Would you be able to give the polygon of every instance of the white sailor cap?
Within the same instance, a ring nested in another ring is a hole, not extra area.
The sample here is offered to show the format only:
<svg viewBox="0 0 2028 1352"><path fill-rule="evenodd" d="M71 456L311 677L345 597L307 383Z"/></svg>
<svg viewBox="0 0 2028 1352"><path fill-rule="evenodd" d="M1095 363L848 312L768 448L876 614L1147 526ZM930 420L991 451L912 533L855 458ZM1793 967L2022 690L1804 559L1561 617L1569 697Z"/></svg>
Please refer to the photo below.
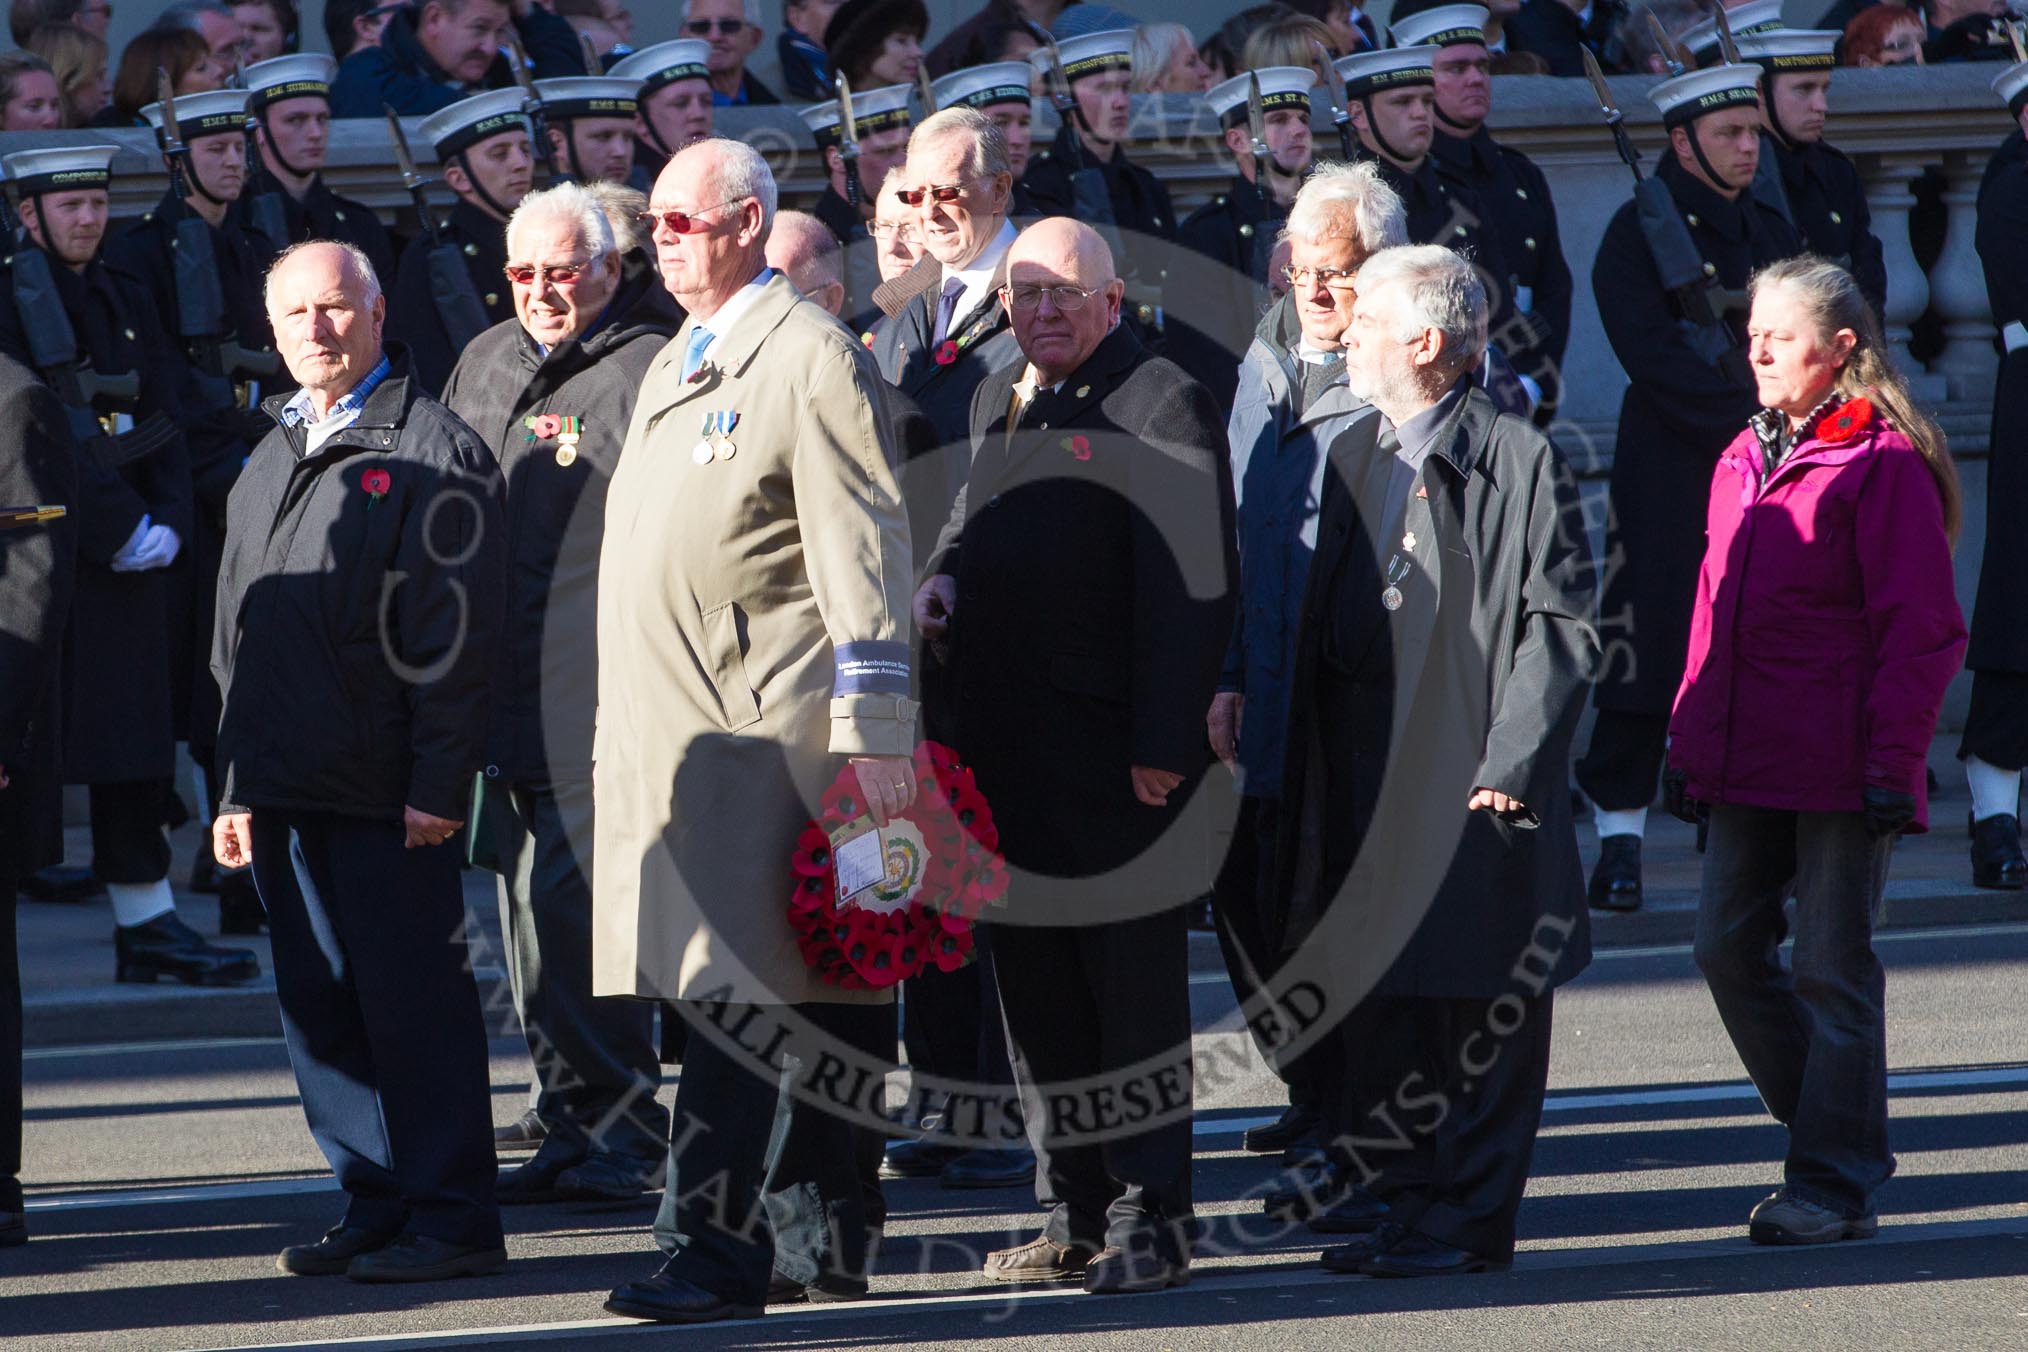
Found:
<svg viewBox="0 0 2028 1352"><path fill-rule="evenodd" d="M1251 79L1257 77L1260 82L1262 113L1291 108L1300 110L1307 116L1310 104L1310 90L1317 78L1316 71L1308 67L1277 66L1260 68L1225 81L1206 92L1204 96L1225 127L1245 125L1248 117L1248 99Z"/></svg>
<svg viewBox="0 0 2028 1352"><path fill-rule="evenodd" d="M111 145L89 145L15 152L0 158L6 179L13 183L22 199L48 193L105 188L109 185L111 160L118 154L118 147Z"/></svg>
<svg viewBox="0 0 2028 1352"><path fill-rule="evenodd" d="M699 39L678 39L660 43L635 51L613 66L607 73L608 77L629 79L639 81L638 98L644 98L666 85L680 80L708 78L709 42Z"/></svg>
<svg viewBox="0 0 2028 1352"><path fill-rule="evenodd" d="M1992 80L1991 88L2007 103L2010 113L2018 119L2024 107L2028 105L2028 60L2011 66Z"/></svg>
<svg viewBox="0 0 2028 1352"><path fill-rule="evenodd" d="M1836 48L1842 34L1827 30L1797 30L1776 28L1740 37L1736 42L1742 61L1758 65L1769 75L1810 70L1828 70L1837 66Z"/></svg>
<svg viewBox="0 0 2028 1352"><path fill-rule="evenodd" d="M1649 96L1661 113L1665 127L1674 128L1707 114L1738 106L1758 107L1760 67L1742 63L1721 65L1690 72L1662 81L1650 89Z"/></svg>
<svg viewBox="0 0 2028 1352"><path fill-rule="evenodd" d="M1748 0L1742 4L1726 6L1726 18L1735 39L1783 27L1783 0ZM1717 19L1712 17L1692 26L1681 35L1680 41L1694 57L1701 59L1716 55L1720 47L1717 29Z"/></svg>
<svg viewBox="0 0 2028 1352"><path fill-rule="evenodd" d="M1359 98L1396 88L1434 85L1433 63L1439 48L1426 44L1360 53L1336 59L1333 66L1345 84L1347 98Z"/></svg>
<svg viewBox="0 0 2028 1352"><path fill-rule="evenodd" d="M505 132L517 130L529 135L529 126L524 112L525 96L519 88L506 88L478 94L442 108L425 118L420 127L420 135L433 146L439 161L447 160L482 141Z"/></svg>
<svg viewBox="0 0 2028 1352"><path fill-rule="evenodd" d="M999 104L1030 102L1034 69L1027 61L1006 61L976 66L954 71L933 82L932 89L940 109L958 105L980 109Z"/></svg>
<svg viewBox="0 0 2028 1352"><path fill-rule="evenodd" d="M1056 45L1061 54L1066 82L1073 83L1084 78L1114 70L1131 70L1135 28L1114 28L1062 38ZM1028 57L1037 69L1046 74L1054 62L1050 47L1037 47Z"/></svg>
<svg viewBox="0 0 2028 1352"><path fill-rule="evenodd" d="M244 82L250 96L249 107L257 115L273 103L297 97L315 97L327 100L338 64L331 56L315 53L285 55L254 63L245 68Z"/></svg>
<svg viewBox="0 0 2028 1352"><path fill-rule="evenodd" d="M231 132L244 134L249 94L247 90L215 90L179 96L174 99L178 133L184 144L201 137ZM162 139L164 127L163 105L158 102L145 105L140 112L155 131L158 141Z"/></svg>
<svg viewBox="0 0 2028 1352"><path fill-rule="evenodd" d="M1401 48L1423 45L1442 47L1464 44L1486 45L1485 28L1491 15L1486 7L1473 4L1452 4L1421 11L1389 24L1394 46Z"/></svg>
<svg viewBox="0 0 2028 1352"><path fill-rule="evenodd" d="M547 117L554 121L567 121L580 118L608 118L631 119L637 114L641 80L608 76L580 76L536 80L534 85Z"/></svg>
<svg viewBox="0 0 2028 1352"><path fill-rule="evenodd" d="M853 93L854 136L860 139L887 129L911 126L912 119L908 105L914 87L908 84L896 84ZM841 114L838 101L833 100L799 109L798 114L810 129L821 148L841 144Z"/></svg>

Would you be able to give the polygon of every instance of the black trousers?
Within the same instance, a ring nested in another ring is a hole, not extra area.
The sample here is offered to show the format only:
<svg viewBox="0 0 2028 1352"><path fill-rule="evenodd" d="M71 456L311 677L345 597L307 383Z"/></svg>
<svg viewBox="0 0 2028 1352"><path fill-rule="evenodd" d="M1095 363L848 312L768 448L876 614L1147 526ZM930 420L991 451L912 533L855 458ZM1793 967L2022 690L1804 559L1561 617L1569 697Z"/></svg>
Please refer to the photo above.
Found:
<svg viewBox="0 0 2028 1352"><path fill-rule="evenodd" d="M592 991L592 899L588 880L593 833L593 801L589 783L510 785L488 781L487 806L500 873L499 890L511 989L538 1080L536 1110L555 1136L587 1153L612 1153L653 1161L665 1152L669 1134L669 1115L655 1097L661 1083L652 1004L629 999L595 998Z"/></svg>
<svg viewBox="0 0 2028 1352"><path fill-rule="evenodd" d="M1969 707L1958 753L1960 759L1973 755L1998 768L2017 770L2028 765L2028 675L2005 672L1974 671Z"/></svg>
<svg viewBox="0 0 2028 1352"><path fill-rule="evenodd" d="M757 1057L729 1052L707 1029L690 1028L676 1091L665 1189L653 1230L658 1247L669 1256L667 1269L735 1303L763 1304L772 1268L802 1283L857 1290L866 1283L872 1237L885 1223L885 1206L878 1175L885 1133L858 1127L797 1089L813 1067L814 1048L793 1036L782 1049L784 1070L764 1074ZM812 1004L710 1007L725 1028L813 1027L886 1066L892 1064L896 1047L893 1005ZM682 1017L702 1019L699 1005L682 1005Z"/></svg>
<svg viewBox="0 0 2028 1352"><path fill-rule="evenodd" d="M1011 1039L1015 1077L1031 1143L1038 1157L1037 1197L1050 1212L1044 1234L1059 1244L1151 1250L1177 1262L1187 1258L1195 1226L1190 1172L1193 1140L1189 1114L1150 1130L1095 1138L1136 1111L1126 1082L1071 1087L1159 1057L1181 1067L1157 1086L1140 1081L1141 1094L1187 1104L1191 1095L1187 915L1179 908L1135 918L1080 927L997 925L993 927L1002 1002Z"/></svg>
<svg viewBox="0 0 2028 1352"><path fill-rule="evenodd" d="M902 1029L911 1069L975 1084L983 1089L1011 1092L1014 1083L989 929L981 925L974 930L975 961L952 972L928 971L905 982L902 991Z"/></svg>
<svg viewBox="0 0 2028 1352"><path fill-rule="evenodd" d="M258 809L252 813L254 881L268 915L284 1031L309 1127L350 1201L344 1223L380 1232L406 1230L458 1244L487 1247L500 1245L486 1034L467 949L458 852L450 845L405 849L399 822Z"/></svg>
<svg viewBox="0 0 2028 1352"><path fill-rule="evenodd" d="M16 860L6 857L5 842L0 840L0 1211L20 1212L24 1206L19 1178L22 1162L23 1112L23 1011L17 937L17 889L20 873Z"/></svg>
<svg viewBox="0 0 2028 1352"><path fill-rule="evenodd" d="M171 864L171 849L163 824L164 782L159 779L98 783L89 786L89 817L92 846L92 871L101 882L121 884L149 884L166 878Z"/></svg>
<svg viewBox="0 0 2028 1352"><path fill-rule="evenodd" d="M1633 810L1649 807L1655 798L1667 747L1668 719L1666 715L1646 715L1599 709L1587 749L1575 766L1575 777L1580 788L1598 808L1610 811Z"/></svg>
<svg viewBox="0 0 2028 1352"><path fill-rule="evenodd" d="M1284 935L1273 890L1278 884L1274 853L1280 824L1280 799L1244 796L1235 822L1231 845L1211 891L1221 951L1236 999L1242 1007L1272 978L1290 944ZM1264 1060L1288 1088L1291 1105L1325 1111L1338 1079L1342 1054L1336 1044L1336 1031L1326 1033L1298 1056L1273 1047L1254 1030L1255 1043Z"/></svg>
<svg viewBox="0 0 2028 1352"><path fill-rule="evenodd" d="M1345 1093L1334 1121L1334 1151L1362 1183L1389 1204L1392 1218L1435 1240L1502 1262L1512 1260L1517 1212L1526 1186L1547 1085L1554 996L1546 992L1536 997L1515 992L1494 999L1368 996L1339 1030L1346 1057Z"/></svg>

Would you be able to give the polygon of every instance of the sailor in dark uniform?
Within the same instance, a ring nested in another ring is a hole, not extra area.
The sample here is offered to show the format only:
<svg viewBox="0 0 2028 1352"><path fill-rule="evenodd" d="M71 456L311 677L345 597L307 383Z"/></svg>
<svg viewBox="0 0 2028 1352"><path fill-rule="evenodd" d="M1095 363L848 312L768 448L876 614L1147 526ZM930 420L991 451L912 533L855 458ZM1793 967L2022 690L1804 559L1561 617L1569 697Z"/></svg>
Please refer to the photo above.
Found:
<svg viewBox="0 0 2028 1352"><path fill-rule="evenodd" d="M393 283L396 251L388 231L370 207L335 194L322 179L331 122L329 94L337 63L323 54L307 53L274 58L245 68L249 116L257 121L262 174L254 178L252 224L265 235L268 228L263 197L279 198L285 237L269 241L276 251L311 238L349 242L364 251L385 284Z"/></svg>
<svg viewBox="0 0 2028 1352"><path fill-rule="evenodd" d="M479 94L433 113L421 123L421 135L433 146L441 166L442 180L458 197L440 234L466 257L470 283L490 322L499 323L513 316L512 294L506 280L505 221L531 188L534 161L529 126L523 111L524 95L516 88ZM433 395L441 389L459 354L446 330L430 284L427 236L418 236L403 253L395 286L388 294L387 337L408 347L412 377Z"/></svg>
<svg viewBox="0 0 2028 1352"><path fill-rule="evenodd" d="M1033 110L1031 88L1034 68L1025 61L1006 61L957 69L933 82L932 90L939 110L961 103L985 114L1001 132L1007 144L1009 160L1014 179L1010 218L1018 222L1029 222L1043 215L1023 181L1033 155L1032 136Z"/></svg>
<svg viewBox="0 0 2028 1352"><path fill-rule="evenodd" d="M1560 399L1562 361L1569 332L1573 280L1562 250L1556 211L1545 175L1527 156L1496 141L1486 127L1492 101L1491 58L1484 35L1490 12L1479 4L1443 5L1397 20L1391 30L1397 45L1433 45L1435 134L1430 148L1440 176L1470 187L1489 211L1489 227L1498 237L1509 272L1493 296L1495 313L1508 312L1513 318L1491 335L1535 400L1534 421L1547 427Z"/></svg>
<svg viewBox="0 0 2028 1352"><path fill-rule="evenodd" d="M670 156L685 145L713 134L715 115L708 69L709 43L698 39L677 39L632 52L605 72L610 77L639 81L635 122L636 160L629 184L646 193Z"/></svg>
<svg viewBox="0 0 2028 1352"><path fill-rule="evenodd" d="M1848 269L1878 317L1885 309L1886 276L1882 245L1870 230L1870 212L1860 176L1850 160L1823 139L1839 33L1772 29L1739 38L1740 57L1762 67L1763 117L1767 134L1763 155L1771 151L1793 222L1809 250Z"/></svg>
<svg viewBox="0 0 2028 1352"><path fill-rule="evenodd" d="M586 185L598 181L627 184L634 168L640 82L636 79L609 76L580 76L534 81L546 121L554 161L563 176Z"/></svg>
<svg viewBox="0 0 2028 1352"><path fill-rule="evenodd" d="M913 119L909 105L912 86L897 84L853 93L854 133L858 146L856 169L860 201L855 205L850 198L847 163L841 152L843 141L839 103L835 100L803 108L798 113L811 132L826 166L827 186L810 210L838 239L845 252L846 297L841 312L845 323L856 332L866 332L879 316L871 297L880 282L874 246L866 225L873 216L878 193L890 170L904 162Z"/></svg>
<svg viewBox="0 0 2028 1352"><path fill-rule="evenodd" d="M1179 242L1217 266L1202 266L1179 251L1171 266L1173 285L1167 310L1168 356L1194 374L1224 407L1230 407L1239 381L1239 366L1271 294L1269 260L1284 217L1312 163L1309 90L1317 75L1308 67L1267 67L1227 80L1204 95L1223 128L1223 142L1237 170L1227 189L1190 215L1180 227ZM1258 176L1249 128L1249 90L1256 79L1260 88L1265 149L1264 174Z"/></svg>
<svg viewBox="0 0 2028 1352"><path fill-rule="evenodd" d="M1598 717L1575 777L1595 809L1602 852L1588 889L1592 906L1628 911L1641 905L1640 843L1664 758L1667 722L1683 673L1697 574L1705 549L1705 505L1718 456L1760 407L1745 350L1746 287L1754 270L1804 251L1801 239L1785 217L1751 191L1761 149L1757 67L1739 64L1696 71L1655 84L1649 95L1661 110L1672 149L1656 171L1680 217L1691 260L1677 259L1668 232L1651 233L1637 201L1623 204L1606 228L1591 276L1606 335L1629 380L1617 428L1599 627L1603 653L1595 694ZM1663 282L1665 259L1673 272L1702 273L1708 283L1671 289Z"/></svg>
<svg viewBox="0 0 2028 1352"><path fill-rule="evenodd" d="M1745 0L1745 3L1726 6L1728 27L1736 40L1783 27L1783 0ZM1685 29L1678 38L1699 68L1707 68L1722 61L1723 50L1715 17L1708 17Z"/></svg>
<svg viewBox="0 0 2028 1352"><path fill-rule="evenodd" d="M1974 803L1973 880L1977 886L2013 890L2028 885L2028 867L2020 843L2019 808L2021 769L2028 764L2028 593L2021 585L2028 568L2028 538L2019 525L2028 515L2028 271L2022 264L2028 257L2028 61L2010 66L1992 82L2018 125L1989 161L1978 195L1975 238L1992 310L2005 351L1997 377L1988 458L1987 529L1966 665L1973 673L1971 698L1959 754L1965 765Z"/></svg>
<svg viewBox="0 0 2028 1352"><path fill-rule="evenodd" d="M1065 76L1077 106L1050 146L1036 155L1022 180L1040 214L1073 216L1105 232L1110 227L1117 231L1116 266L1126 285L1126 308L1150 334L1161 331L1164 288L1178 222L1167 188L1147 169L1129 160L1125 149L1131 113L1130 88L1134 29L1108 29L1063 39L1059 45ZM1105 191L1078 196L1078 173L1095 170ZM1051 49L1043 47L1032 52L1030 60L1047 75L1052 65Z"/></svg>
<svg viewBox="0 0 2028 1352"><path fill-rule="evenodd" d="M180 560L192 532L190 442L217 432L211 420L186 417L181 396L192 380L148 289L109 268L99 257L108 219L109 166L118 148L102 145L18 152L4 157L5 174L18 197L27 236L17 251L46 259L57 308L74 336L76 364L83 381L126 384L124 391L61 388L64 373L39 366L52 325L38 322L31 298L16 291L22 264L18 257L0 298L0 351L32 368L67 400L81 394L84 406L71 409L78 489L73 511L78 547L75 601L64 638L61 692L61 765L65 781L89 786L93 873L107 886L116 922L116 976L149 983L164 975L193 984L237 984L260 974L252 952L210 946L178 917L168 877L172 851L162 824L163 786L174 774L178 627L188 614L189 567Z"/></svg>

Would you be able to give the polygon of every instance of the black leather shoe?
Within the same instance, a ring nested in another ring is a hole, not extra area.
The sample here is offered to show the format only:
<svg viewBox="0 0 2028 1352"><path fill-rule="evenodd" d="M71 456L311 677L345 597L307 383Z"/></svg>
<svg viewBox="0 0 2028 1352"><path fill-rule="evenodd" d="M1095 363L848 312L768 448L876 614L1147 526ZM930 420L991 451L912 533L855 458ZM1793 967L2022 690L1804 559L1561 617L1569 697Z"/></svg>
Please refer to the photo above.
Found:
<svg viewBox="0 0 2028 1352"><path fill-rule="evenodd" d="M1363 1263L1401 1240L1408 1234L1406 1227L1391 1221L1382 1223L1372 1232L1348 1243L1324 1250L1319 1259L1320 1264L1328 1270L1349 1275L1360 1274Z"/></svg>
<svg viewBox="0 0 2028 1352"><path fill-rule="evenodd" d="M1999 890L2021 890L2028 885L2028 859L2024 859L2018 818L2010 814L1997 814L1974 823L1971 852L1973 882L1976 887Z"/></svg>
<svg viewBox="0 0 2028 1352"><path fill-rule="evenodd" d="M17 1211L0 1211L0 1248L21 1246L28 1242L29 1232L26 1222L25 1213Z"/></svg>
<svg viewBox="0 0 2028 1352"><path fill-rule="evenodd" d="M548 1135L548 1128L534 1109L530 1108L508 1126L496 1128L494 1132L494 1142L496 1149L532 1149L541 1145Z"/></svg>
<svg viewBox="0 0 2028 1352"><path fill-rule="evenodd" d="M1031 1185L1035 1176L1036 1158L1027 1145L998 1148L981 1148L969 1151L947 1163L938 1176L939 1186L948 1189L983 1189Z"/></svg>
<svg viewBox="0 0 2028 1352"><path fill-rule="evenodd" d="M1242 1147L1246 1152L1266 1154L1283 1152L1296 1145L1321 1124L1318 1113L1311 1106L1291 1104L1275 1122L1247 1129L1243 1134Z"/></svg>
<svg viewBox="0 0 2028 1352"><path fill-rule="evenodd" d="M561 1200L565 1194L560 1190L559 1181L564 1173L584 1163L587 1157L581 1147L570 1144L555 1136L544 1141L533 1156L517 1167L501 1174L496 1185L496 1195L499 1205L523 1205Z"/></svg>
<svg viewBox="0 0 2028 1352"><path fill-rule="evenodd" d="M1045 1236L1038 1236L1027 1244L989 1253L982 1268L983 1274L995 1280L1010 1283L1058 1282L1082 1278L1094 1254L1089 1248L1059 1245Z"/></svg>
<svg viewBox="0 0 2028 1352"><path fill-rule="evenodd" d="M1151 1252L1134 1252L1109 1245L1093 1258L1085 1268L1083 1286L1087 1294L1130 1294L1157 1291L1187 1284L1190 1278L1188 1264L1175 1262Z"/></svg>
<svg viewBox="0 0 2028 1352"><path fill-rule="evenodd" d="M835 1303L866 1299L869 1288L864 1282L855 1286L832 1281L827 1285L823 1279L807 1285L777 1270L772 1271L766 1300L768 1305Z"/></svg>
<svg viewBox="0 0 2028 1352"><path fill-rule="evenodd" d="M1399 1278L1431 1277L1506 1270L1512 1263L1489 1259L1470 1251L1445 1244L1411 1230L1395 1243L1368 1257L1360 1266L1360 1271L1372 1277Z"/></svg>
<svg viewBox="0 0 2028 1352"><path fill-rule="evenodd" d="M960 1147L924 1138L915 1140L891 1143L885 1151L878 1175L884 1179L939 1177L945 1166L966 1152Z"/></svg>
<svg viewBox="0 0 2028 1352"><path fill-rule="evenodd" d="M266 930L268 917L253 882L251 870L243 869L222 874L216 878L214 889L219 899L219 930L221 935L258 935Z"/></svg>
<svg viewBox="0 0 2028 1352"><path fill-rule="evenodd" d="M53 865L23 877L19 885L19 894L32 900L63 904L70 904L107 899L105 885L87 868Z"/></svg>
<svg viewBox="0 0 2028 1352"><path fill-rule="evenodd" d="M1360 1234L1372 1232L1385 1222L1390 1213L1388 1205L1363 1187L1352 1185L1345 1189L1327 1207L1310 1217L1306 1225L1314 1232L1328 1234Z"/></svg>
<svg viewBox="0 0 2028 1352"><path fill-rule="evenodd" d="M491 1275L500 1272L508 1261L505 1246L478 1247L460 1245L432 1237L405 1233L386 1245L355 1258L345 1271L350 1280L365 1283L418 1283L459 1277Z"/></svg>
<svg viewBox="0 0 2028 1352"><path fill-rule="evenodd" d="M666 1266L652 1277L627 1284L615 1290L603 1306L607 1311L620 1316L662 1323L690 1324L759 1317L762 1306L734 1302L669 1271Z"/></svg>
<svg viewBox="0 0 2028 1352"><path fill-rule="evenodd" d="M362 1255L384 1248L394 1240L396 1236L341 1224L328 1231L318 1242L285 1248L276 1258L276 1268L286 1274L306 1276L333 1276L345 1274L352 1260Z"/></svg>
<svg viewBox="0 0 2028 1352"><path fill-rule="evenodd" d="M1638 910L1642 903L1641 858L1642 837L1629 833L1602 837L1601 854L1589 881L1588 904L1595 909L1624 912Z"/></svg>
<svg viewBox="0 0 2028 1352"><path fill-rule="evenodd" d="M191 985L216 986L242 984L260 976L259 962L250 950L221 948L210 945L171 911L137 926L116 926L116 979L121 982L152 983L164 975Z"/></svg>
<svg viewBox="0 0 2028 1352"><path fill-rule="evenodd" d="M663 1188L666 1159L646 1160L618 1153L603 1152L592 1154L561 1171L555 1178L555 1189L564 1199L626 1201Z"/></svg>
<svg viewBox="0 0 2028 1352"><path fill-rule="evenodd" d="M1297 1172L1294 1183L1267 1194L1263 1200L1263 1213L1269 1217L1290 1222L1305 1222L1329 1208L1351 1185L1336 1165L1327 1162L1322 1166Z"/></svg>

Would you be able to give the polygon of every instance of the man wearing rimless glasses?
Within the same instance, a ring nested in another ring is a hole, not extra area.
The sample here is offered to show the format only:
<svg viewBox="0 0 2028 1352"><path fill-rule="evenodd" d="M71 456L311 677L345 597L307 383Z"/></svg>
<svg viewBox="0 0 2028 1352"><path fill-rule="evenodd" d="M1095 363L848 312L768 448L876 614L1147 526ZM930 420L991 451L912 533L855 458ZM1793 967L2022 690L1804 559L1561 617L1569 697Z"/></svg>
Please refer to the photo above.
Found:
<svg viewBox="0 0 2028 1352"><path fill-rule="evenodd" d="M714 106L729 106L779 103L778 97L744 67L763 36L758 0L687 0L682 25L686 36L709 42L708 67Z"/></svg>

